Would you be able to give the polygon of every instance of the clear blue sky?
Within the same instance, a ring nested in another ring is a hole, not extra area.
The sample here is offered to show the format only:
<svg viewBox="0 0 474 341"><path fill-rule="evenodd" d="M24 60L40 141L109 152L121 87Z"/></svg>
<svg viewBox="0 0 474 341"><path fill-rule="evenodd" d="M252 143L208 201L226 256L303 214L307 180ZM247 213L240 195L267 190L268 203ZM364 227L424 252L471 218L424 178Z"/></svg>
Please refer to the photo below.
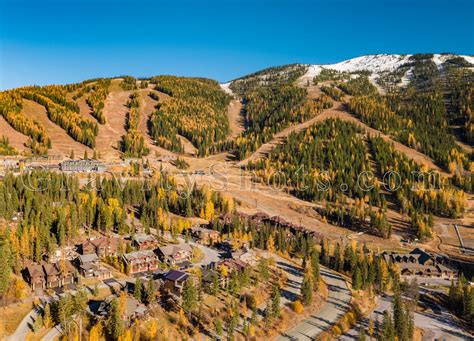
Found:
<svg viewBox="0 0 474 341"><path fill-rule="evenodd" d="M331 63L363 54L384 53L448 52L474 55L474 0L447 1L429 0L326 0L322 1L280 0L242 0L194 1L68 0L57 1L45 0L0 0L0 89L30 84L68 83L96 77L124 75L145 76L160 74L198 75L225 81L268 66L297 62L306 63Z"/></svg>

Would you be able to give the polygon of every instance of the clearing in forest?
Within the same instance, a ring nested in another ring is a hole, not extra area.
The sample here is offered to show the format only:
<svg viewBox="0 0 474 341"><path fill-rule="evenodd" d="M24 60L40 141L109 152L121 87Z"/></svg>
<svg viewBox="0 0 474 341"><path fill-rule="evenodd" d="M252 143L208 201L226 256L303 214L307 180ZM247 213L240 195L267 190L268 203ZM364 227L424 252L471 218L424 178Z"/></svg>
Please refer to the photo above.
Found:
<svg viewBox="0 0 474 341"><path fill-rule="evenodd" d="M23 99L23 112L29 117L35 120L40 124L43 125L51 138L52 148L49 153L52 154L59 154L63 156L70 156L72 149L76 158L82 157L86 150L91 157L92 153L92 149L76 141L70 136L67 133L64 129L54 123L49 119L44 106L30 100Z"/></svg>
<svg viewBox="0 0 474 341"><path fill-rule="evenodd" d="M26 141L28 140L28 136L24 135L21 133L17 131L6 122L3 116L0 115L0 137L3 136L9 139L10 145L20 152L25 150L29 150L30 149L25 146Z"/></svg>

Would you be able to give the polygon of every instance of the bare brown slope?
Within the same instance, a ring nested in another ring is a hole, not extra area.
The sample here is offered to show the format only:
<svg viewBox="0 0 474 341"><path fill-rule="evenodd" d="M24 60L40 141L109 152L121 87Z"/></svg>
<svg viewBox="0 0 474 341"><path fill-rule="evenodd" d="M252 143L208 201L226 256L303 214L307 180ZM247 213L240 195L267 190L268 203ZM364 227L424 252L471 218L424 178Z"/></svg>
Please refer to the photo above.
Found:
<svg viewBox="0 0 474 341"><path fill-rule="evenodd" d="M75 100L74 101L73 97L77 92L77 90L75 91L67 94L66 96L67 100L77 103L79 107L81 116L85 117L84 118L92 120L97 122L97 121L92 115L92 111L90 107L86 102L88 94L85 94L79 98Z"/></svg>
<svg viewBox="0 0 474 341"><path fill-rule="evenodd" d="M96 139L96 149L100 154L102 159L109 161L116 160L120 158L119 144L123 136L126 133L125 128L126 116L128 109L126 105L132 92L133 91L124 91L118 86L121 80L115 79L111 81L110 91L105 102L103 111L106 121L105 125L99 125L99 132Z"/></svg>
<svg viewBox="0 0 474 341"><path fill-rule="evenodd" d="M90 156L92 154L92 150L88 147L76 141L66 133L66 131L48 119L46 109L42 106L32 101L24 99L23 102L23 110L26 115L34 119L44 126L50 138L51 138L52 146L50 153L57 154L64 156L69 156L72 150L74 151L75 157L82 157L86 149Z"/></svg>
<svg viewBox="0 0 474 341"><path fill-rule="evenodd" d="M6 122L2 115L1 117L0 115L0 136L4 136L8 138L11 145L16 149L21 152L21 151L30 150L29 148L25 147L25 144L28 139L28 136L24 135L16 130Z"/></svg>
<svg viewBox="0 0 474 341"><path fill-rule="evenodd" d="M245 120L242 114L242 108L243 106L240 100L234 99L229 104L228 109L228 113L229 125L230 131L228 139L231 140L236 138L244 131L245 127Z"/></svg>

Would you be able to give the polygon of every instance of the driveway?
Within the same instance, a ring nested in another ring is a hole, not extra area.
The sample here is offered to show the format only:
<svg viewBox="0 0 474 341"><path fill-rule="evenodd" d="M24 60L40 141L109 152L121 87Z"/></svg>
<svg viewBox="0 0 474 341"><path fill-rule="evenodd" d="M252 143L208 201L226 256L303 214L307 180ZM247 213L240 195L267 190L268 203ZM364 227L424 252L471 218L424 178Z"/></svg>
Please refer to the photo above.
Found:
<svg viewBox="0 0 474 341"><path fill-rule="evenodd" d="M340 317L348 310L351 299L351 294L348 288L345 280L341 275L326 268L321 267L321 275L328 288L328 299L327 301L318 312L303 321L297 326L283 333L274 339L279 341L288 340L314 340L319 334L327 329L337 322Z"/></svg>
<svg viewBox="0 0 474 341"><path fill-rule="evenodd" d="M190 240L187 244L200 250L203 256L203 258L198 262L193 265L199 267L208 265L213 262L217 262L223 259L221 257L221 252L213 248L208 247L204 245L191 241ZM184 238L180 237L175 238L178 240L180 244L184 244L185 242Z"/></svg>

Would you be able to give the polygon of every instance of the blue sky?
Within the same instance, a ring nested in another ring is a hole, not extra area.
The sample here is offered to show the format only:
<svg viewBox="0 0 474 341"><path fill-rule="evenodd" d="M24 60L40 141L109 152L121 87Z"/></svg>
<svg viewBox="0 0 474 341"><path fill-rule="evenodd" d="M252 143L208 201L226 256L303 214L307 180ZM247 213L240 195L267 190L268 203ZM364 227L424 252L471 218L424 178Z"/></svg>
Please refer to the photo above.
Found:
<svg viewBox="0 0 474 341"><path fill-rule="evenodd" d="M331 63L364 54L383 53L447 52L474 54L474 1L404 0L327 0L323 1L281 0L202 0L147 1L115 0L74 0L52 1L0 0L0 89L32 84L69 83L97 77L129 74L140 77L161 74L172 74L210 77L223 82L265 67L289 63Z"/></svg>

